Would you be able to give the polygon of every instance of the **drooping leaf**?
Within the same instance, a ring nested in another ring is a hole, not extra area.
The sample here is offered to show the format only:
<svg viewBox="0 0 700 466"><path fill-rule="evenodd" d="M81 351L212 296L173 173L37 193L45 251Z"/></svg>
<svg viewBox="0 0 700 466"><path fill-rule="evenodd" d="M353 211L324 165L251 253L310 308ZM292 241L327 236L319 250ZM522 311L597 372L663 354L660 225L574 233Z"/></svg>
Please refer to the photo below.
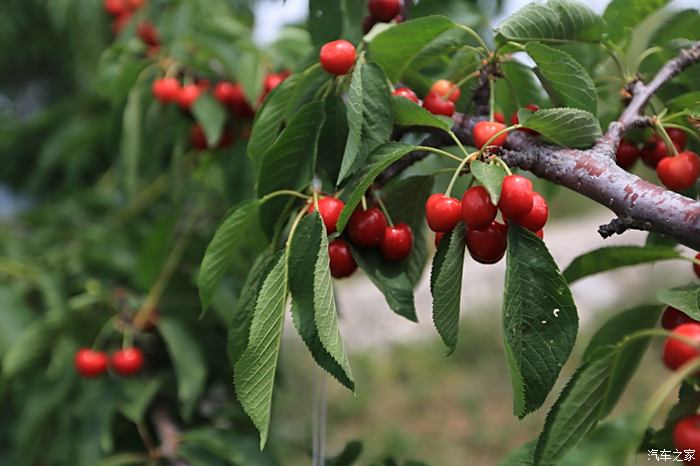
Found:
<svg viewBox="0 0 700 466"><path fill-rule="evenodd" d="M216 147L221 138L226 120L227 116L227 112L221 104L212 96L204 92L193 104L192 112L195 119L201 127L206 137L207 143L209 147Z"/></svg>
<svg viewBox="0 0 700 466"><path fill-rule="evenodd" d="M419 70L437 58L451 53L470 42L470 37L465 30L461 28L451 20L443 16L427 16L402 23L387 29L372 39L370 46L370 58L380 64L392 82L400 81L403 74L410 69Z"/></svg>
<svg viewBox="0 0 700 466"><path fill-rule="evenodd" d="M392 96L392 102L394 113L394 123L399 126L422 126L431 127L448 131L451 129L452 119L445 117L434 115L417 104L401 96Z"/></svg>
<svg viewBox="0 0 700 466"><path fill-rule="evenodd" d="M602 134L599 122L594 115L587 111L573 108L552 108L550 109L542 109L533 113L519 112L519 118L521 124L538 132L546 139L555 144L566 147L579 148L591 147Z"/></svg>
<svg viewBox="0 0 700 466"><path fill-rule="evenodd" d="M678 287L662 290L657 293L657 298L663 303L676 308L684 312L694 319L700 320L700 285L693 283Z"/></svg>
<svg viewBox="0 0 700 466"><path fill-rule="evenodd" d="M576 257L564 271L563 275L569 283L591 275L627 266L679 258L680 254L673 247L665 246L610 246L597 249Z"/></svg>
<svg viewBox="0 0 700 466"><path fill-rule="evenodd" d="M340 2L336 0L309 0L309 13L308 18L309 26L309 30L313 44L319 46L331 41L338 39L342 36L343 28L343 21L344 17Z"/></svg>
<svg viewBox="0 0 700 466"><path fill-rule="evenodd" d="M489 194L491 201L494 205L497 205L500 197L503 180L505 176L505 171L499 166L495 164L487 164L475 159L470 165L472 174L483 186Z"/></svg>
<svg viewBox="0 0 700 466"><path fill-rule="evenodd" d="M535 70L543 86L547 91L554 104L560 106L577 108L588 111L593 115L597 115L597 99L595 86L590 76L584 67L566 52L533 41L526 44L526 50L529 56L533 59L537 66Z"/></svg>
<svg viewBox="0 0 700 466"><path fill-rule="evenodd" d="M178 397L183 406L182 411L185 418L190 418L197 401L204 388L207 372L207 366L200 344L194 337L181 319L164 316L159 319L158 329L165 342L178 379Z"/></svg>
<svg viewBox="0 0 700 466"><path fill-rule="evenodd" d="M385 74L376 63L363 64L359 59L354 69L346 103L348 127L348 137L338 178L339 183L343 182L363 165L371 153L389 139L392 129L392 118L391 93Z"/></svg>
<svg viewBox="0 0 700 466"><path fill-rule="evenodd" d="M335 300L329 266L328 243L326 230L319 214L315 211L300 221L290 246L289 261L289 286L292 299L292 310L296 327L317 363L349 389L354 390L354 384L338 326Z"/></svg>
<svg viewBox="0 0 700 466"><path fill-rule="evenodd" d="M606 25L601 17L584 4L574 0L550 0L545 3L529 3L504 20L495 29L497 43L502 44L508 41L520 42L537 41L549 41L556 42L577 40L578 41L600 41Z"/></svg>
<svg viewBox="0 0 700 466"><path fill-rule="evenodd" d="M534 234L513 223L508 229L507 267L503 311L503 333L514 393L514 413L520 418L540 407L554 384L574 345L578 328L578 318L573 298L566 282L543 242Z"/></svg>
<svg viewBox="0 0 700 466"><path fill-rule="evenodd" d="M234 208L218 228L213 238L207 247L202 262L198 276L198 284L200 300L204 309L208 307L215 292L223 276L229 268L237 250L244 238L257 228L260 201L247 201Z"/></svg>
<svg viewBox="0 0 700 466"><path fill-rule="evenodd" d="M416 323L417 319L415 308L413 290L413 285L406 274L402 269L400 264L387 262L376 250L358 250L353 248L352 253L358 265L365 273L372 282L383 294L390 308L396 313Z"/></svg>
<svg viewBox="0 0 700 466"><path fill-rule="evenodd" d="M260 447L263 448L266 442L269 430L272 393L278 357L287 298L287 262L284 254L280 253L273 268L263 282L255 308L250 330L249 343L235 367L234 376L234 383L238 399L260 433Z"/></svg>
<svg viewBox="0 0 700 466"><path fill-rule="evenodd" d="M326 117L319 138L319 146L322 150L318 157L317 170L323 181L327 183L331 190L336 186L344 152L348 134L348 126L345 105L341 97L333 95L328 97L325 102L325 113Z"/></svg>
<svg viewBox="0 0 700 466"><path fill-rule="evenodd" d="M625 341L629 334L656 326L660 311L659 306L643 306L620 313L605 323L592 339L586 351L584 362L574 374L549 413L542 433L539 438L535 452L535 464L543 466L554 466L594 428L598 422L611 412L638 366L649 344L649 338Z"/></svg>
<svg viewBox="0 0 700 466"><path fill-rule="evenodd" d="M435 326L448 349L448 355L455 351L457 342L459 325L460 304L465 247L465 226L461 221L454 229L443 237L434 258L431 273L430 287L433 300L433 321Z"/></svg>
<svg viewBox="0 0 700 466"><path fill-rule="evenodd" d="M665 5L668 0L647 0L643 1L631 0L612 0L606 8L603 17L607 25L607 36L613 42L617 43L627 35L630 29L634 28L645 18Z"/></svg>
<svg viewBox="0 0 700 466"><path fill-rule="evenodd" d="M360 202L365 192L380 173L390 165L414 149L414 146L401 143L396 143L392 142L380 146L369 158L368 163L362 171L357 177L357 182L348 184L354 187L337 222L337 231L341 233L344 229L350 216Z"/></svg>

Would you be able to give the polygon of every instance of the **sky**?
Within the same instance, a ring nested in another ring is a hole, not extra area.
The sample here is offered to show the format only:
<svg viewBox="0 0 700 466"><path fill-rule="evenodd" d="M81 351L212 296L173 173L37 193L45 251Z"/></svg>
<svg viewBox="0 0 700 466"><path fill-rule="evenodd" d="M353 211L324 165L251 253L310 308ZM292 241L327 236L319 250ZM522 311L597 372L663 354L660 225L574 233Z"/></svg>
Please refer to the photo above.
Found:
<svg viewBox="0 0 700 466"><path fill-rule="evenodd" d="M283 5L282 0L267 0L258 4L257 8L255 38L258 43L270 43L275 39L281 27L285 24L299 22L306 18L308 7L308 0L287 0ZM502 19L532 0L505 0L504 9L501 18L494 18L494 26ZM585 4L601 14L610 0L585 0ZM698 7L698 0L676 0L670 3L675 7L682 8ZM636 0L642 2L647 0Z"/></svg>

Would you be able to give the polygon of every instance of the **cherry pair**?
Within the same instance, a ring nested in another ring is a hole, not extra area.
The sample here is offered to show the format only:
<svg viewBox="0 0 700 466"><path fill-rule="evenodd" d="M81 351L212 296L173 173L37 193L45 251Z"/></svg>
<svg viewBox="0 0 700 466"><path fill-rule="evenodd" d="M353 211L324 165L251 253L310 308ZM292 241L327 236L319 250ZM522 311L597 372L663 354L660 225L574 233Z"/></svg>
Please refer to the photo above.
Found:
<svg viewBox="0 0 700 466"><path fill-rule="evenodd" d="M108 365L118 374L124 376L132 375L141 371L144 363L143 353L138 348L132 347L128 347L113 353L110 359L103 351L97 351L87 348L82 348L77 351L74 360L76 371L82 376L88 378L94 378L106 372Z"/></svg>
<svg viewBox="0 0 700 466"><path fill-rule="evenodd" d="M198 83L187 84L183 86L176 78L166 77L155 80L152 85L152 92L155 98L162 103L177 103L185 110L190 110L195 101L206 91L209 85L208 81L202 81Z"/></svg>
<svg viewBox="0 0 700 466"><path fill-rule="evenodd" d="M448 80L442 79L433 83L423 102L423 107L430 112L437 115L442 115L452 117L455 112L455 105L461 95L461 90L455 84Z"/></svg>

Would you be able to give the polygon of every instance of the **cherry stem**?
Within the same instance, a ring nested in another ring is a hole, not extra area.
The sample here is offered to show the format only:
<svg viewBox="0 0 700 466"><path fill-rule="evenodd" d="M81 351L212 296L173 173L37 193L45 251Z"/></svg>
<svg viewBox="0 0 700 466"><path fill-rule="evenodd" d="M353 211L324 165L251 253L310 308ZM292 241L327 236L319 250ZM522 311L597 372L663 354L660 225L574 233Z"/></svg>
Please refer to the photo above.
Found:
<svg viewBox="0 0 700 466"><path fill-rule="evenodd" d="M386 207L379 194L379 193L375 192L375 196L374 197L385 216L389 225L393 228L394 224L390 215Z"/></svg>
<svg viewBox="0 0 700 466"><path fill-rule="evenodd" d="M511 131L519 129L523 127L524 126L520 124L517 124L510 126L503 129L494 134L490 139L488 139L481 149L482 152L490 146L492 142L502 135Z"/></svg>
<svg viewBox="0 0 700 466"><path fill-rule="evenodd" d="M165 72L164 77L168 78L172 77L176 77L178 72L180 68L180 64L176 62L175 62L170 66L169 66Z"/></svg>
<svg viewBox="0 0 700 466"><path fill-rule="evenodd" d="M694 131L684 126L678 124L670 123L663 123L664 128L673 128L682 130L690 136L696 140L700 141L700 136ZM678 113L666 116L667 119L672 119L676 117L688 114L688 111L679 112Z"/></svg>
<svg viewBox="0 0 700 466"><path fill-rule="evenodd" d="M448 134L449 134L451 139L456 143L457 147L461 150L465 157L469 157L469 154L464 147L459 139L452 130L449 130Z"/></svg>
<svg viewBox="0 0 700 466"><path fill-rule="evenodd" d="M122 349L126 349L131 347L133 346L134 334L132 330L130 329L126 329L123 335L122 344Z"/></svg>
<svg viewBox="0 0 700 466"><path fill-rule="evenodd" d="M505 170L508 176L512 175L512 172L508 165L499 157L495 156L493 158L493 163L494 163L499 166Z"/></svg>
<svg viewBox="0 0 700 466"><path fill-rule="evenodd" d="M450 87L449 91L441 98L444 100L448 100L451 95L458 90L465 84L471 80L479 76L479 72L478 71L468 75L460 80Z"/></svg>
<svg viewBox="0 0 700 466"><path fill-rule="evenodd" d="M635 65L634 69L638 71L642 63L650 56L654 54L662 52L663 50L662 48L657 46L658 47L654 47L647 49L640 54L637 59Z"/></svg>
<svg viewBox="0 0 700 466"><path fill-rule="evenodd" d="M306 208L301 208L295 217L290 228L290 231L286 243L286 250L285 254L288 260L289 256L290 246L299 223L305 214L306 214L307 210Z"/></svg>
<svg viewBox="0 0 700 466"><path fill-rule="evenodd" d="M318 202L318 193L319 192L315 191L313 193L313 201L314 209L317 211L319 211ZM319 213L320 215L320 212Z"/></svg>
<svg viewBox="0 0 700 466"><path fill-rule="evenodd" d="M475 39L484 50L485 52L489 52L489 48L480 36L474 30L470 28L465 25L457 23L457 26L464 30L466 32Z"/></svg>
<svg viewBox="0 0 700 466"><path fill-rule="evenodd" d="M307 201L313 198L312 197L296 191L292 190L278 190L280 191L275 191L264 196L260 200L262 204L273 198L280 196L287 195L297 197L303 199Z"/></svg>
<svg viewBox="0 0 700 466"><path fill-rule="evenodd" d="M454 172L449 184L445 192L445 196L450 197L453 188L463 168L474 159L479 156L479 151L471 154L464 158Z"/></svg>
<svg viewBox="0 0 700 466"><path fill-rule="evenodd" d="M489 121L494 121L495 98L494 83L494 79L490 76L488 76L489 84Z"/></svg>
<svg viewBox="0 0 700 466"><path fill-rule="evenodd" d="M678 153L678 150L658 118L654 118L654 127L657 132L661 137L663 139L668 151L671 151L672 155L677 157Z"/></svg>
<svg viewBox="0 0 700 466"><path fill-rule="evenodd" d="M367 203L366 196L363 194L361 201L362 206L363 210L367 210Z"/></svg>
<svg viewBox="0 0 700 466"><path fill-rule="evenodd" d="M443 150L427 146L416 146L416 149L434 153L454 160L460 162L462 162L463 158L461 158L455 155Z"/></svg>

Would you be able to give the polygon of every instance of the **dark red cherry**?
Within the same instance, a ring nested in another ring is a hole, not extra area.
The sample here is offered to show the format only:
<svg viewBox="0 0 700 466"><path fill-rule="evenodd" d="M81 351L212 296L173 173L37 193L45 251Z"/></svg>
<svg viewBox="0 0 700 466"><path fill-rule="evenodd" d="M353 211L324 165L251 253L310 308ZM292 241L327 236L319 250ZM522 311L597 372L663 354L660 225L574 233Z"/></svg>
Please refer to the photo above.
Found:
<svg viewBox="0 0 700 466"><path fill-rule="evenodd" d="M370 208L366 210L357 209L351 216L348 222L346 230L348 236L352 243L359 247L367 248L379 246L384 235L387 225L386 219L382 211L377 208Z"/></svg>
<svg viewBox="0 0 700 466"><path fill-rule="evenodd" d="M478 262L485 264L492 264L497 262L504 256L507 245L507 226L494 221L490 226L482 230L468 229L466 236L466 244L472 258Z"/></svg>
<svg viewBox="0 0 700 466"><path fill-rule="evenodd" d="M413 234L411 228L406 224L398 224L394 226L388 226L386 229L380 245L380 251L383 257L390 261L399 261L409 256L413 245Z"/></svg>

